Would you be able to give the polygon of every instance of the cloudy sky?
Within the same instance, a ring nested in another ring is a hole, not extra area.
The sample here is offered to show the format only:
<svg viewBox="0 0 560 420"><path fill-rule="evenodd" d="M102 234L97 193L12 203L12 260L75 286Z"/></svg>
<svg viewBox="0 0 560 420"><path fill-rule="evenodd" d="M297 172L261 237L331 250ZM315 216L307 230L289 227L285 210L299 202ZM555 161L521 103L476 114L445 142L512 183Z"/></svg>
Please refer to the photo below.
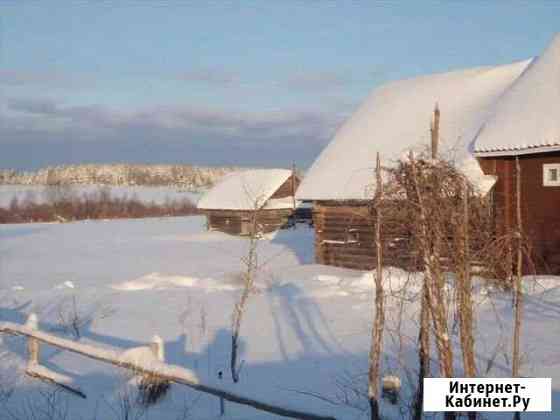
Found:
<svg viewBox="0 0 560 420"><path fill-rule="evenodd" d="M133 1L45 1L3 0L0 4L0 167L29 168L62 163L130 161L135 162L285 166L294 161L301 167L309 165L342 123L374 87L389 80L472 66L507 63L539 54L555 32L559 31L560 3L548 1L393 2L345 1Z"/></svg>

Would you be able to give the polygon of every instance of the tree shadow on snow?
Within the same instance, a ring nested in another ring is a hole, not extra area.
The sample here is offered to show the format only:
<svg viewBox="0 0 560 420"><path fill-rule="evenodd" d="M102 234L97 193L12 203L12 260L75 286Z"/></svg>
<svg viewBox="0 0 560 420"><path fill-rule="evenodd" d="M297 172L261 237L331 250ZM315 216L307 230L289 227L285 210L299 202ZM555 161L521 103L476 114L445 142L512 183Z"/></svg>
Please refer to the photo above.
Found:
<svg viewBox="0 0 560 420"><path fill-rule="evenodd" d="M9 227L0 229L0 239L8 239L31 235L40 233L43 231L47 230L47 226L36 226L38 225L30 226L19 226L15 227L8 225L4 225Z"/></svg>
<svg viewBox="0 0 560 420"><path fill-rule="evenodd" d="M284 335L290 330L295 336L304 354L314 354L321 352L332 354L342 350L326 319L318 304L304 293L302 289L292 283L282 285L273 285L268 290L267 296L269 300L271 313L275 327L275 332L283 357L287 358L284 341Z"/></svg>

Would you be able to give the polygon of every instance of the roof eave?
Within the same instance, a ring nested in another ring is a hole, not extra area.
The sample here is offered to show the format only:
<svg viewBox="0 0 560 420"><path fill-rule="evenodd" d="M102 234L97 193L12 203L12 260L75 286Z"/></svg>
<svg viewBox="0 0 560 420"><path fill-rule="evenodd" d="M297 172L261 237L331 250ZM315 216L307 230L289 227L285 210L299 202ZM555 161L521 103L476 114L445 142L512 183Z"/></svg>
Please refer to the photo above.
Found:
<svg viewBox="0 0 560 420"><path fill-rule="evenodd" d="M553 152L560 151L560 143L559 145L549 146L540 146L532 147L521 149L510 149L490 151L474 151L474 157L494 157L515 156L526 155L531 154Z"/></svg>

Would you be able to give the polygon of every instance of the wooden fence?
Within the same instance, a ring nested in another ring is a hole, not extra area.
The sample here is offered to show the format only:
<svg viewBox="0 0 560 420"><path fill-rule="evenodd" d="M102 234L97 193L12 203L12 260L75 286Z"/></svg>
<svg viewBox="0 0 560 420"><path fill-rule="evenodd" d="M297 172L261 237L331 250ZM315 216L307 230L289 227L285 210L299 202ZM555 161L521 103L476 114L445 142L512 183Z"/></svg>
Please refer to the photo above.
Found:
<svg viewBox="0 0 560 420"><path fill-rule="evenodd" d="M31 376L54 382L82 398L86 397L84 393L72 385L71 378L51 371L40 364L40 342L96 360L131 370L136 373L153 377L187 386L198 391L213 395L225 400L252 407L259 410L286 417L307 420L335 420L334 417L315 414L278 406L270 403L256 400L249 396L212 386L200 383L196 375L191 371L182 367L165 363L163 342L159 337L155 336L149 346L153 356L149 363L142 360L137 360L128 353L111 350L62 338L39 330L38 325L38 320L35 314L31 314L24 326L8 322L0 322L0 333L25 336L28 340L28 364L26 373Z"/></svg>

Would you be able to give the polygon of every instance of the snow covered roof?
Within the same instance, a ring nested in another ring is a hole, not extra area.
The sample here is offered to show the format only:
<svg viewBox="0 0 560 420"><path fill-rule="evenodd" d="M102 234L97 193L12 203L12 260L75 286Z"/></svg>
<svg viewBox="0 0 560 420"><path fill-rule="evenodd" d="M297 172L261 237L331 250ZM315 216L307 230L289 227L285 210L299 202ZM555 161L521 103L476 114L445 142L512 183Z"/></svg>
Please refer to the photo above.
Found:
<svg viewBox="0 0 560 420"><path fill-rule="evenodd" d="M234 210L253 210L257 208L293 208L293 199L281 199L269 200L272 195L289 179L292 174L292 170L282 169L255 169L230 174L226 176L203 196L202 196L197 205L198 209L217 210L221 209Z"/></svg>
<svg viewBox="0 0 560 420"><path fill-rule="evenodd" d="M297 198L307 200L337 200L368 199L372 193L373 173L377 151L381 156L383 163L388 164L408 153L410 149L422 148L430 144L430 126L436 102L441 110L440 133L440 151L452 152L454 158L481 190L489 189L496 180L483 174L471 153L471 142L492 106L528 66L531 60L520 62L494 67L482 67L426 76L389 83L373 91L361 106L342 126L308 171L297 192Z"/></svg>
<svg viewBox="0 0 560 420"><path fill-rule="evenodd" d="M560 34L557 34L545 51L528 66L523 73L493 106L490 111L490 116L484 123L475 139L474 146L475 154L479 156L500 155L515 155L554 150L560 150Z"/></svg>

